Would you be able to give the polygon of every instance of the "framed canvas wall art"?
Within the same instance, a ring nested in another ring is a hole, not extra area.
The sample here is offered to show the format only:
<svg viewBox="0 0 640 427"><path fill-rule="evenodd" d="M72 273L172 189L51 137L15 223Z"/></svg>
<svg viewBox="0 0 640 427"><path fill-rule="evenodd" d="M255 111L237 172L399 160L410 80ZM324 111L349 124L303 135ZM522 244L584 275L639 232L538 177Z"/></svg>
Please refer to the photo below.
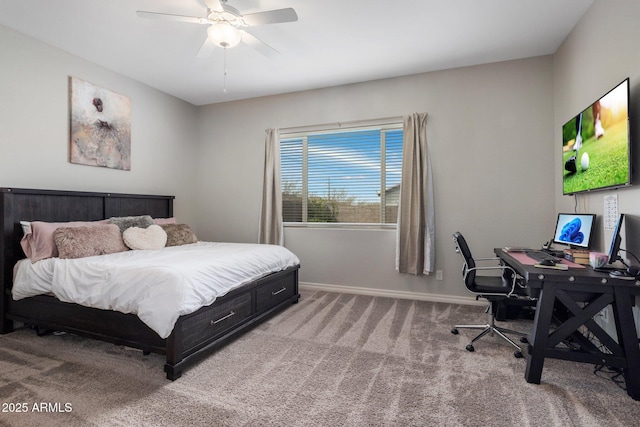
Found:
<svg viewBox="0 0 640 427"><path fill-rule="evenodd" d="M129 97L116 93L75 77L70 77L70 163L126 170L131 170L131 103Z"/></svg>

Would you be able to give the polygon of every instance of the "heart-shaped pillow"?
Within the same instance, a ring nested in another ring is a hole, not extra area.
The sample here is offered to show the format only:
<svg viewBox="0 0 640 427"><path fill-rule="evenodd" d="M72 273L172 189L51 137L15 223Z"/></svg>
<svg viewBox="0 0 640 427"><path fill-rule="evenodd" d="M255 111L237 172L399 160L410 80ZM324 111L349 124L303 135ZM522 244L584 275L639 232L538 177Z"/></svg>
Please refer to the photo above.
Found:
<svg viewBox="0 0 640 427"><path fill-rule="evenodd" d="M125 244L131 249L137 249L141 250L150 249L160 249L165 247L167 239L167 233L158 225L153 224L146 228L134 227L127 228L123 233L123 239Z"/></svg>

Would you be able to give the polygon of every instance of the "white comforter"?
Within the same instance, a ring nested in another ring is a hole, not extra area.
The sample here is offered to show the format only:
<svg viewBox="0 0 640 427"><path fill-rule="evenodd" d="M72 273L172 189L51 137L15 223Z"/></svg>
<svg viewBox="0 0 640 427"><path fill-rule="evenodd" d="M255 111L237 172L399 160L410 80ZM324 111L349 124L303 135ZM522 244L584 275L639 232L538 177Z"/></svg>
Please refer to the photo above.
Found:
<svg viewBox="0 0 640 427"><path fill-rule="evenodd" d="M42 294L52 294L62 301L75 303L90 307L136 314L140 319L163 338L169 337L179 316L191 313L214 302L216 298L224 295L231 290L268 274L299 264L298 258L286 248L273 245L199 242L194 244L164 248L160 250L135 250L113 254L76 259L65 259L53 258L42 260L33 264L27 260L20 262L16 269L12 293L15 300Z"/></svg>

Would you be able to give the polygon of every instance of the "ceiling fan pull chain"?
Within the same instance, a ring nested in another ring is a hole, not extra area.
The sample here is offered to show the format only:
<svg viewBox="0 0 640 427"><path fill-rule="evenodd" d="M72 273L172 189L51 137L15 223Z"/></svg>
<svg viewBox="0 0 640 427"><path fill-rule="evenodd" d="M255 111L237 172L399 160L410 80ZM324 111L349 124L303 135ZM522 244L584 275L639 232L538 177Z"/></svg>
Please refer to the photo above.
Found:
<svg viewBox="0 0 640 427"><path fill-rule="evenodd" d="M227 67L226 64L227 48L223 48L224 52L224 64L223 89L223 93L226 95L227 92L226 87Z"/></svg>

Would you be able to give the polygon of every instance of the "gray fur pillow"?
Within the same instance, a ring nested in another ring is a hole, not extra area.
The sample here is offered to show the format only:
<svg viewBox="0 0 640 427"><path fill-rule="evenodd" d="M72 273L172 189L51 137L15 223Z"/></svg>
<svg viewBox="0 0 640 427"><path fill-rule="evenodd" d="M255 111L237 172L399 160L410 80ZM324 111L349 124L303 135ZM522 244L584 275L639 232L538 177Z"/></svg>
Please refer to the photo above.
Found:
<svg viewBox="0 0 640 427"><path fill-rule="evenodd" d="M167 239L166 246L176 246L194 243L196 243L198 240L196 236L191 229L187 224L161 224L160 226L163 228L167 235Z"/></svg>
<svg viewBox="0 0 640 427"><path fill-rule="evenodd" d="M142 216L113 217L108 220L112 224L116 224L119 228L122 234L127 228L133 227L146 228L154 223L152 217L149 215L144 215Z"/></svg>
<svg viewBox="0 0 640 427"><path fill-rule="evenodd" d="M55 242L58 249L59 258L71 259L122 252L128 250L123 241L121 233L117 225L111 224L104 225L71 227L60 227L54 231L53 236Z"/></svg>

